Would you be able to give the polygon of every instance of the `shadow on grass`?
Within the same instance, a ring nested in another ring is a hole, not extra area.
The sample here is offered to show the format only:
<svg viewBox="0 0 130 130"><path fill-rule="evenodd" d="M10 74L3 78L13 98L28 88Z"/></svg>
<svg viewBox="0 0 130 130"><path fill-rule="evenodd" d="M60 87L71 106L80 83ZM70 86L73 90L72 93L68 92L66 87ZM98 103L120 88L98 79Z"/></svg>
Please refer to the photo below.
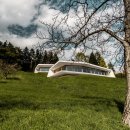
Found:
<svg viewBox="0 0 130 130"><path fill-rule="evenodd" d="M123 113L124 109L124 103L120 101L116 100L114 100L116 104L119 111L119 112Z"/></svg>
<svg viewBox="0 0 130 130"><path fill-rule="evenodd" d="M7 83L7 81L3 80L2 81L1 79L0 84L2 83L3 84Z"/></svg>
<svg viewBox="0 0 130 130"><path fill-rule="evenodd" d="M7 80L21 80L21 78L17 77L7 77Z"/></svg>
<svg viewBox="0 0 130 130"><path fill-rule="evenodd" d="M16 101L18 100L2 100L0 103L0 110L13 109L14 108L27 109L34 109L32 110L38 109L40 104L31 102L24 100Z"/></svg>
<svg viewBox="0 0 130 130"><path fill-rule="evenodd" d="M30 101L23 99L19 100L15 99L7 99L7 96L4 100L4 98L0 99L0 110L13 109L13 108L24 109L38 110L41 109L58 109L67 111L71 111L77 107L83 108L86 109L92 109L96 111L102 111L107 110L103 108L108 108L112 109L117 107L120 113L121 112L122 114L123 110L123 106L124 107L123 103L117 100L113 99L107 99L99 97L85 97L86 100L80 99L70 99L54 101L55 100L51 101L47 102L48 101L42 101L38 102L34 101Z"/></svg>
<svg viewBox="0 0 130 130"><path fill-rule="evenodd" d="M92 100L97 100L95 101L99 103L99 104L103 104L107 106L114 106L113 102L114 104L115 102L117 109L118 107L119 112L122 113L123 113L124 109L124 103L121 101L119 101L115 99L110 99L99 97L83 96L80 96L81 99L85 99L89 100L87 99ZM96 106L97 103L96 104L92 104Z"/></svg>

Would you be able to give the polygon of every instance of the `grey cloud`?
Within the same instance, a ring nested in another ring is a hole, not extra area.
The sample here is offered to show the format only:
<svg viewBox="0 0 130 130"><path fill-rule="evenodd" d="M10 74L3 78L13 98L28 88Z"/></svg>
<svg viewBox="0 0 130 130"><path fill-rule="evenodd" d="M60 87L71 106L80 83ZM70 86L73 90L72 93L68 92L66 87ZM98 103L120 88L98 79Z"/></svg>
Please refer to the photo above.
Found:
<svg viewBox="0 0 130 130"><path fill-rule="evenodd" d="M23 37L29 37L34 33L37 31L38 26L33 24L30 25L26 27L25 27L18 25L9 25L8 27L8 31L12 34L13 34Z"/></svg>

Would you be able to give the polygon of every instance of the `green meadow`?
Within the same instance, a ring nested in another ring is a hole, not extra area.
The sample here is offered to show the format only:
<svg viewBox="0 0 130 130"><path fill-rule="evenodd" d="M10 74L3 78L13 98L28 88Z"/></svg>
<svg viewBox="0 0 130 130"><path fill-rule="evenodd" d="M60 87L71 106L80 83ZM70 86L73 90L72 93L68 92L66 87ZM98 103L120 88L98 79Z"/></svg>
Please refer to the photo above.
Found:
<svg viewBox="0 0 130 130"><path fill-rule="evenodd" d="M122 117L123 107L125 96L126 83L125 79L117 78L108 78L102 77L81 75L77 76L66 76L54 78L46 78L46 74L38 74L23 72L19 72L15 77L11 77L6 80L0 80L0 130L128 130L130 129L122 124Z"/></svg>

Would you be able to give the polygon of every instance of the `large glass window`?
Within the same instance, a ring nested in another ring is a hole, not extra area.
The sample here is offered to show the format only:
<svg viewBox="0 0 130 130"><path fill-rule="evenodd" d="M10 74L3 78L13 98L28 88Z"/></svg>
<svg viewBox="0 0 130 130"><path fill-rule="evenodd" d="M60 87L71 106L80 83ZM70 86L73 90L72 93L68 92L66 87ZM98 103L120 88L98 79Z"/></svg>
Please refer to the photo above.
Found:
<svg viewBox="0 0 130 130"><path fill-rule="evenodd" d="M39 71L44 72L48 72L50 68L51 67L41 67L40 66Z"/></svg>
<svg viewBox="0 0 130 130"><path fill-rule="evenodd" d="M75 65L66 65L61 68L63 69L58 70L58 71L63 70L69 71L80 72L90 73L103 75L107 75L107 72L102 70L97 69L88 67ZM56 72L57 72L57 71L56 71Z"/></svg>
<svg viewBox="0 0 130 130"><path fill-rule="evenodd" d="M63 70L72 71L79 72L83 72L83 67L81 66L75 66L67 65L69 66L65 66L64 65Z"/></svg>

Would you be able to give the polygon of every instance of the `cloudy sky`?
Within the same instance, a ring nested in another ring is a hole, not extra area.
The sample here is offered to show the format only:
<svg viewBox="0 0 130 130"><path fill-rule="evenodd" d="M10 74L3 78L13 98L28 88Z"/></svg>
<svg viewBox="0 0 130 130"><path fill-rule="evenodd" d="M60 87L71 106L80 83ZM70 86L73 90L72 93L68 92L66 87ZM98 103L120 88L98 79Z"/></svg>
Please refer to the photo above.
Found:
<svg viewBox="0 0 130 130"><path fill-rule="evenodd" d="M35 45L42 42L42 40L38 39L36 36L36 32L42 31L45 32L45 30L43 27L43 26L40 21L43 21L49 23L53 23L52 21L52 17L54 17L57 13L61 12L61 16L64 16L66 12L62 13L62 10L64 6L69 0L27 0L0 0L0 40L4 42L5 40L9 41L15 45L20 47L23 48L26 46L31 47L34 45ZM70 50L72 51L67 52L67 57L69 57L72 55L73 49ZM73 25L73 19L70 19L69 24L72 25ZM113 11L110 9L109 9L110 10L109 12Z"/></svg>
<svg viewBox="0 0 130 130"><path fill-rule="evenodd" d="M42 23L41 25L40 21L46 21L51 22L51 20L54 14L59 12L57 10L50 8L49 4L43 0L28 0L30 1L24 0L0 0L0 40L4 41L7 40L18 46L23 47L27 46L31 46L38 43L39 41L35 34L36 32L37 31L42 28ZM53 0L51 4L54 4L55 0L54 2ZM60 3L60 0L59 1Z"/></svg>

